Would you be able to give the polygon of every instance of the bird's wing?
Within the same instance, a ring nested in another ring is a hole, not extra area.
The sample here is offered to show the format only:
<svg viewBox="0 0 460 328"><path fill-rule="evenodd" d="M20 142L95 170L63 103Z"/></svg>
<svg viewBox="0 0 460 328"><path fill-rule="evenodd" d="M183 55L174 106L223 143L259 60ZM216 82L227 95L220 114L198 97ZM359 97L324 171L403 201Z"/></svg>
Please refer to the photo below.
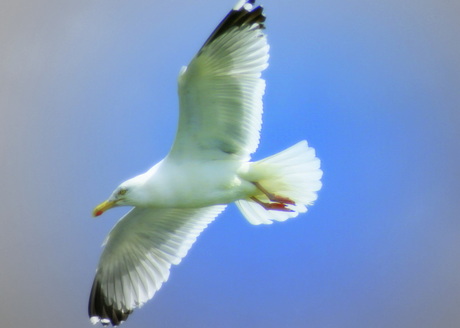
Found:
<svg viewBox="0 0 460 328"><path fill-rule="evenodd" d="M258 147L262 117L262 98L266 83L261 77L261 73L268 65L268 46L266 36L263 32L265 17L260 6L255 7L252 0L239 2L222 21L187 67L183 68L179 76L179 90L180 114L177 134L169 156L179 158L219 159L232 155L238 158L248 158Z"/></svg>
<svg viewBox="0 0 460 328"><path fill-rule="evenodd" d="M134 208L119 221L108 235L93 284L89 302L89 315L93 323L100 322L104 325L116 325L125 320L133 310L152 298L154 294L168 278L171 264L178 264L187 253L199 234L220 213L224 210L225 204L203 208L169 209L150 209Z"/></svg>

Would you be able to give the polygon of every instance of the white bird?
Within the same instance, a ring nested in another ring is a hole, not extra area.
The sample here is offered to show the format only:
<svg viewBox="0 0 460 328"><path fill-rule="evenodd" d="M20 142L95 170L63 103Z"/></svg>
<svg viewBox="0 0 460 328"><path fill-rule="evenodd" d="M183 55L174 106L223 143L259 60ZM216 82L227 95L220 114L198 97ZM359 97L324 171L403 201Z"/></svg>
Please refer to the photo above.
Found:
<svg viewBox="0 0 460 328"><path fill-rule="evenodd" d="M204 228L233 201L251 224L268 224L294 217L307 210L306 206L313 203L321 186L322 171L314 150L304 140L279 153L259 161L251 162L249 157L258 147L262 118L262 98L266 84L260 74L268 66L269 48L263 29L265 18L262 7L254 5L254 0L239 1L213 32L187 67L183 67L178 78L180 113L177 135L168 155L145 173L123 182L108 199L94 209L93 215L98 216L114 206L135 206L114 227L104 242L105 246L98 265L89 300L89 315L93 323L119 325L136 308L148 301L168 278L171 265L181 261Z"/></svg>

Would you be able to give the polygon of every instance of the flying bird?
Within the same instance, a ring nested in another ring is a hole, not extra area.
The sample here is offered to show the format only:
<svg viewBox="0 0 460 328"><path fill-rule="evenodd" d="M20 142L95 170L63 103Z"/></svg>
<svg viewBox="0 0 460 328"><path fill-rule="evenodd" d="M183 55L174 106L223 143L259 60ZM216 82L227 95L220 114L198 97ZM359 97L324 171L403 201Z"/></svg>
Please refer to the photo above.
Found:
<svg viewBox="0 0 460 328"><path fill-rule="evenodd" d="M176 138L170 151L166 157L146 172L120 184L106 200L94 209L93 215L98 216L115 206L134 206L115 226L104 242L105 246L97 268L89 299L89 316L92 322L115 326L126 320L133 310L148 301L168 278L172 264L179 264L199 235L225 208L227 204L235 202L243 215L251 224L267 224L292 218L303 212L316 200L321 184L322 171L314 150L304 140L279 153L258 161L251 161L251 155L258 148L262 118L262 98L266 84L260 74L268 65L269 47L265 33L263 8L254 4L256 0L244 0L238 2L212 33L187 67L181 69L178 79L178 88L180 113Z"/></svg>

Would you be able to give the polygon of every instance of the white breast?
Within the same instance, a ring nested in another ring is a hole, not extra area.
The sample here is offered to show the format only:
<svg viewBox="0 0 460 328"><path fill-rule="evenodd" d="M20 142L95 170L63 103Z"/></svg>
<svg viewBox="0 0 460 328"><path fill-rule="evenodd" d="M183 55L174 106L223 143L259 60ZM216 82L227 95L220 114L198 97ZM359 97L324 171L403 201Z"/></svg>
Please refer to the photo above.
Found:
<svg viewBox="0 0 460 328"><path fill-rule="evenodd" d="M144 188L146 194L150 195L146 200L146 206L153 207L201 207L219 204L225 204L233 202L236 200L246 198L256 190L253 184L242 179L238 176L238 172L245 164L240 161L230 160L200 161L195 161L177 162L166 158L148 178L145 183Z"/></svg>

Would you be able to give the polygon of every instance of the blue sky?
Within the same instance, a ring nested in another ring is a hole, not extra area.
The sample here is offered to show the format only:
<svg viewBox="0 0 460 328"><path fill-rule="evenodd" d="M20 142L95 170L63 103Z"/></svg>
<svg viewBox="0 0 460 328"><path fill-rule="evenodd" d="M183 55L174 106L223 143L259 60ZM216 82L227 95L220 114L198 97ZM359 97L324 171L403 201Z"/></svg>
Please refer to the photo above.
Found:
<svg viewBox="0 0 460 328"><path fill-rule="evenodd" d="M260 147L254 158L261 159L306 138L322 160L324 186L315 205L303 216L269 226L250 226L232 205L205 231L179 266L173 267L170 279L149 303L132 315L124 327L405 327L454 327L460 320L460 237L458 190L460 186L458 164L460 157L460 41L459 4L446 1L286 1L264 0L268 36L271 47L270 66L263 75L268 83L264 100L264 122ZM0 236L0 316L3 327L91 327L86 315L87 299L104 237L126 209L113 209L97 220L90 217L92 208L107 197L119 183L143 171L162 158L170 148L175 132L177 116L176 80L180 67L186 64L235 2L202 0L141 1L6 1L0 11L0 158L0 202L2 209Z"/></svg>

